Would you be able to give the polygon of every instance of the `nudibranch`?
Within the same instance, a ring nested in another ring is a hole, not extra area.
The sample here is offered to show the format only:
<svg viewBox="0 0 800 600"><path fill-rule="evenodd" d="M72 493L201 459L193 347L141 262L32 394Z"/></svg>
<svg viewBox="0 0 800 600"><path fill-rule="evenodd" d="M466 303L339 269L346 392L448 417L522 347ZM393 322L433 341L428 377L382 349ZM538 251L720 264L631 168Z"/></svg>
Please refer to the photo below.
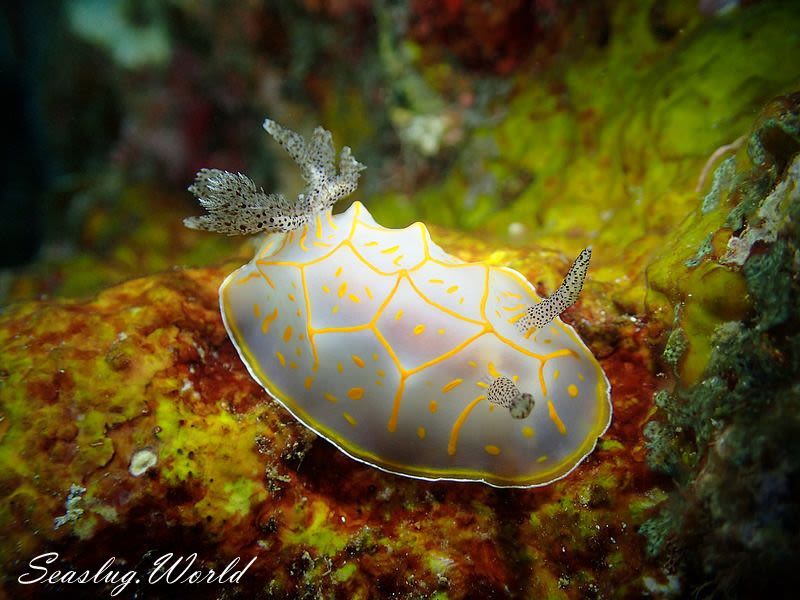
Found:
<svg viewBox="0 0 800 600"><path fill-rule="evenodd" d="M263 126L300 166L307 189L294 201L262 191L246 176L213 169L202 169L190 189L208 214L186 219L186 226L229 234L269 233L252 260L226 278L219 290L222 318L232 341L251 375L297 419L353 458L393 473L428 480L481 481L497 487L530 487L548 484L570 473L593 449L611 421L610 385L601 367L573 329L559 320L559 315L576 301L587 271L591 249L583 250L556 293L542 301L525 277L513 269L456 259L434 243L425 225L417 222L401 230L381 227L358 200L341 214L332 214L333 203L355 191L363 167L344 146L337 171L331 133L318 127L309 141L268 119Z"/></svg>

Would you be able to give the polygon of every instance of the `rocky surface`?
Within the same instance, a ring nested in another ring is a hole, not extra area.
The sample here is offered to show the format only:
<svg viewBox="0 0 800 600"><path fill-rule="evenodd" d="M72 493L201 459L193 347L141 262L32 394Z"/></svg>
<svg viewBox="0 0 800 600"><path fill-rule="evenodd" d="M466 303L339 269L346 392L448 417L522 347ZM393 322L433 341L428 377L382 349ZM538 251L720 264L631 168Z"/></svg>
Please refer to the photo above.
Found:
<svg viewBox="0 0 800 600"><path fill-rule="evenodd" d="M648 585L666 582L655 563L644 559L644 540L636 531L665 493L647 467L641 430L650 412L655 380L646 341L650 331L637 320L603 311L602 286L588 284L584 302L567 314L599 357L612 383L615 416L597 450L570 477L539 490L501 490L478 484L424 482L391 475L352 460L301 426L252 381L224 332L217 305L217 287L233 263L217 268L172 271L123 283L83 302L58 300L22 303L7 310L0 320L0 460L5 466L0 483L0 528L4 592L13 597L49 597L69 591L97 594L99 586L58 584L23 588L15 581L33 555L58 551L62 568L95 569L113 554L128 568L146 570L163 552L198 553L205 568L219 568L236 556L258 558L238 585L195 587L195 597L238 596L272 598L467 598L640 596ZM550 254L532 248L528 252L494 249L491 260L508 261L536 281L545 276L540 261ZM445 238L445 248L465 258L484 256L485 243L460 236L459 243ZM140 584L136 589L150 597L174 597L176 586ZM546 277L559 278L567 267L567 260L549 263Z"/></svg>

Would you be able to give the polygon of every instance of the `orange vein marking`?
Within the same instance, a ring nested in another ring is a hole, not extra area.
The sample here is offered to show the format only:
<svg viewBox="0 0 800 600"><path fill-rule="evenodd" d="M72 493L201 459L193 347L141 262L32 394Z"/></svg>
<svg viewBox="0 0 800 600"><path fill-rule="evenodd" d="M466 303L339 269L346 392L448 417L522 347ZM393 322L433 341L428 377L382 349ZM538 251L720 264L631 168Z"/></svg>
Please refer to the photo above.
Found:
<svg viewBox="0 0 800 600"><path fill-rule="evenodd" d="M518 304L518 305L511 307L503 307L503 310L509 311L509 312L518 310L526 307L522 304Z"/></svg>
<svg viewBox="0 0 800 600"><path fill-rule="evenodd" d="M315 236L317 239L321 239L322 235L322 227L321 218L319 213L318 212L315 216Z"/></svg>
<svg viewBox="0 0 800 600"><path fill-rule="evenodd" d="M508 318L508 322L512 324L515 323L524 317L527 313L527 311L524 311L514 316L509 319Z"/></svg>
<svg viewBox="0 0 800 600"><path fill-rule="evenodd" d="M270 249L273 245L274 245L275 241L274 239L269 242L269 243L261 252L259 256L259 258L263 258Z"/></svg>
<svg viewBox="0 0 800 600"><path fill-rule="evenodd" d="M548 355L538 357L541 361L538 371L538 377L544 396L547 396L548 392L544 375L544 368L547 361L554 358L565 356L572 356L577 359L580 358L571 350L566 348L547 354Z"/></svg>
<svg viewBox="0 0 800 600"><path fill-rule="evenodd" d="M238 284L242 284L246 283L252 279L261 277L261 274L258 272L254 272L244 277L239 279L236 283Z"/></svg>
<svg viewBox="0 0 800 600"><path fill-rule="evenodd" d="M278 317L278 310L276 307L271 314L266 316L262 322L261 330L263 334L268 334L271 323Z"/></svg>
<svg viewBox="0 0 800 600"><path fill-rule="evenodd" d="M556 411L555 407L552 400L548 400L548 409L549 415L551 419L554 423L558 429L561 435L567 435L567 430Z"/></svg>
<svg viewBox="0 0 800 600"><path fill-rule="evenodd" d="M306 334L309 340L312 349L313 363L312 367L315 371L318 366L318 355L316 345L313 338L313 334L311 325L312 319L310 303L307 284L306 282L305 269L301 267L300 271L302 288L306 311Z"/></svg>
<svg viewBox="0 0 800 600"><path fill-rule="evenodd" d="M481 401L485 399L485 396L481 395L470 402L470 404L462 410L451 429L448 445L448 455L453 456L456 452L458 437L461 429L470 413Z"/></svg>
<svg viewBox="0 0 800 600"><path fill-rule="evenodd" d="M399 255L393 260L393 264L397 266L400 266L399 263L404 257L404 255Z"/></svg>
<svg viewBox="0 0 800 600"><path fill-rule="evenodd" d="M338 230L338 228L335 224L332 218L332 210L327 210L326 215L327 219L332 229L337 230Z"/></svg>
<svg viewBox="0 0 800 600"><path fill-rule="evenodd" d="M405 276L414 290L426 303L448 314L449 315L466 322L482 326L484 326L484 322L479 321L465 317L457 313L446 307L431 300L419 289L411 278L407 276L407 273L401 273L401 277Z"/></svg>
<svg viewBox="0 0 800 600"><path fill-rule="evenodd" d="M400 405L402 398L405 381L405 377L401 377L399 384L393 403L392 412L386 429L390 432L394 432L396 429Z"/></svg>
<svg viewBox="0 0 800 600"><path fill-rule="evenodd" d="M303 231L300 238L299 244L301 249L305 252L309 251L308 250L307 246L305 244L306 237L308 232L308 225L306 224L303 229Z"/></svg>
<svg viewBox="0 0 800 600"><path fill-rule="evenodd" d="M271 279L270 279L268 275L262 273L267 282L270 286L271 288L275 289L275 286Z"/></svg>

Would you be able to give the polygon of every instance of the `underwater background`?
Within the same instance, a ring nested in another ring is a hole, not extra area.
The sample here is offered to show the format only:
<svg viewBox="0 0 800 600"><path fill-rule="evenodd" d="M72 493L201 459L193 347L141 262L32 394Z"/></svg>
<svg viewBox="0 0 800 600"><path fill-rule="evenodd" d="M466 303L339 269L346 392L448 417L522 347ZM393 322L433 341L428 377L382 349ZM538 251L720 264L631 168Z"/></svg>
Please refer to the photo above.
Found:
<svg viewBox="0 0 800 600"><path fill-rule="evenodd" d="M118 598L794 598L800 588L800 59L800 3L751 0L505 0L326 0L266 1L35 0L0 7L0 79L5 100L0 220L0 598L111 597L113 584L19 583L35 556L56 551L60 570L93 571L114 555L118 567L146 572L163 553L198 554L198 567L220 569L234 558L258 558L236 584L129 584ZM305 136L320 124L367 166L357 192L334 208L339 213L357 198L388 228L424 221L442 248L463 259L516 268L545 296L555 290L578 251L591 243L594 255L580 301L564 315L600 362L612 385L613 420L594 452L569 476L541 489L498 489L475 483L427 482L392 475L352 460L298 423L251 378L228 339L219 314L217 290L225 276L253 256L253 241L186 230L181 219L199 211L187 187L203 166L245 172L267 191L298 192L300 172L260 128L266 115Z"/></svg>

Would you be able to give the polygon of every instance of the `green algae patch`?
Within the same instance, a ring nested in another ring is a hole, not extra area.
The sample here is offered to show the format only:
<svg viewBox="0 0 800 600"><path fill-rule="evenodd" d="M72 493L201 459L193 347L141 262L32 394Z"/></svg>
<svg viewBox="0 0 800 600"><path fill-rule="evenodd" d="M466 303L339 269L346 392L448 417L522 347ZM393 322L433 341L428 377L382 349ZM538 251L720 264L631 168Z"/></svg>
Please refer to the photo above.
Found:
<svg viewBox="0 0 800 600"><path fill-rule="evenodd" d="M284 544L311 548L315 549L319 556L334 556L346 546L349 538L339 532L331 525L330 520L333 514L330 507L322 501L318 500L313 502L306 508L299 508L295 509L297 521L293 530L285 531L283 538Z"/></svg>
<svg viewBox="0 0 800 600"><path fill-rule="evenodd" d="M341 567L334 572L332 577L336 582L341 583L348 581L353 575L357 570L357 566L353 563L347 563Z"/></svg>
<svg viewBox="0 0 800 600"><path fill-rule="evenodd" d="M716 199L705 201L699 211L715 218L718 230L711 230L711 249L683 276L690 282L674 325L688 333L690 359L681 365L680 377L670 389L660 390L655 396L656 416L644 429L650 467L668 475L678 486L642 526L649 554L671 563L685 594L726 595L733 580L738 595L781 595L786 580L795 577L797 523L788 507L800 477L798 412L800 405L797 382L800 359L798 264L800 201L800 92L773 99L760 113L747 139L747 161L733 174L725 162L718 168L715 181L728 180ZM753 563L742 564L740 558L744 552L758 557Z"/></svg>

